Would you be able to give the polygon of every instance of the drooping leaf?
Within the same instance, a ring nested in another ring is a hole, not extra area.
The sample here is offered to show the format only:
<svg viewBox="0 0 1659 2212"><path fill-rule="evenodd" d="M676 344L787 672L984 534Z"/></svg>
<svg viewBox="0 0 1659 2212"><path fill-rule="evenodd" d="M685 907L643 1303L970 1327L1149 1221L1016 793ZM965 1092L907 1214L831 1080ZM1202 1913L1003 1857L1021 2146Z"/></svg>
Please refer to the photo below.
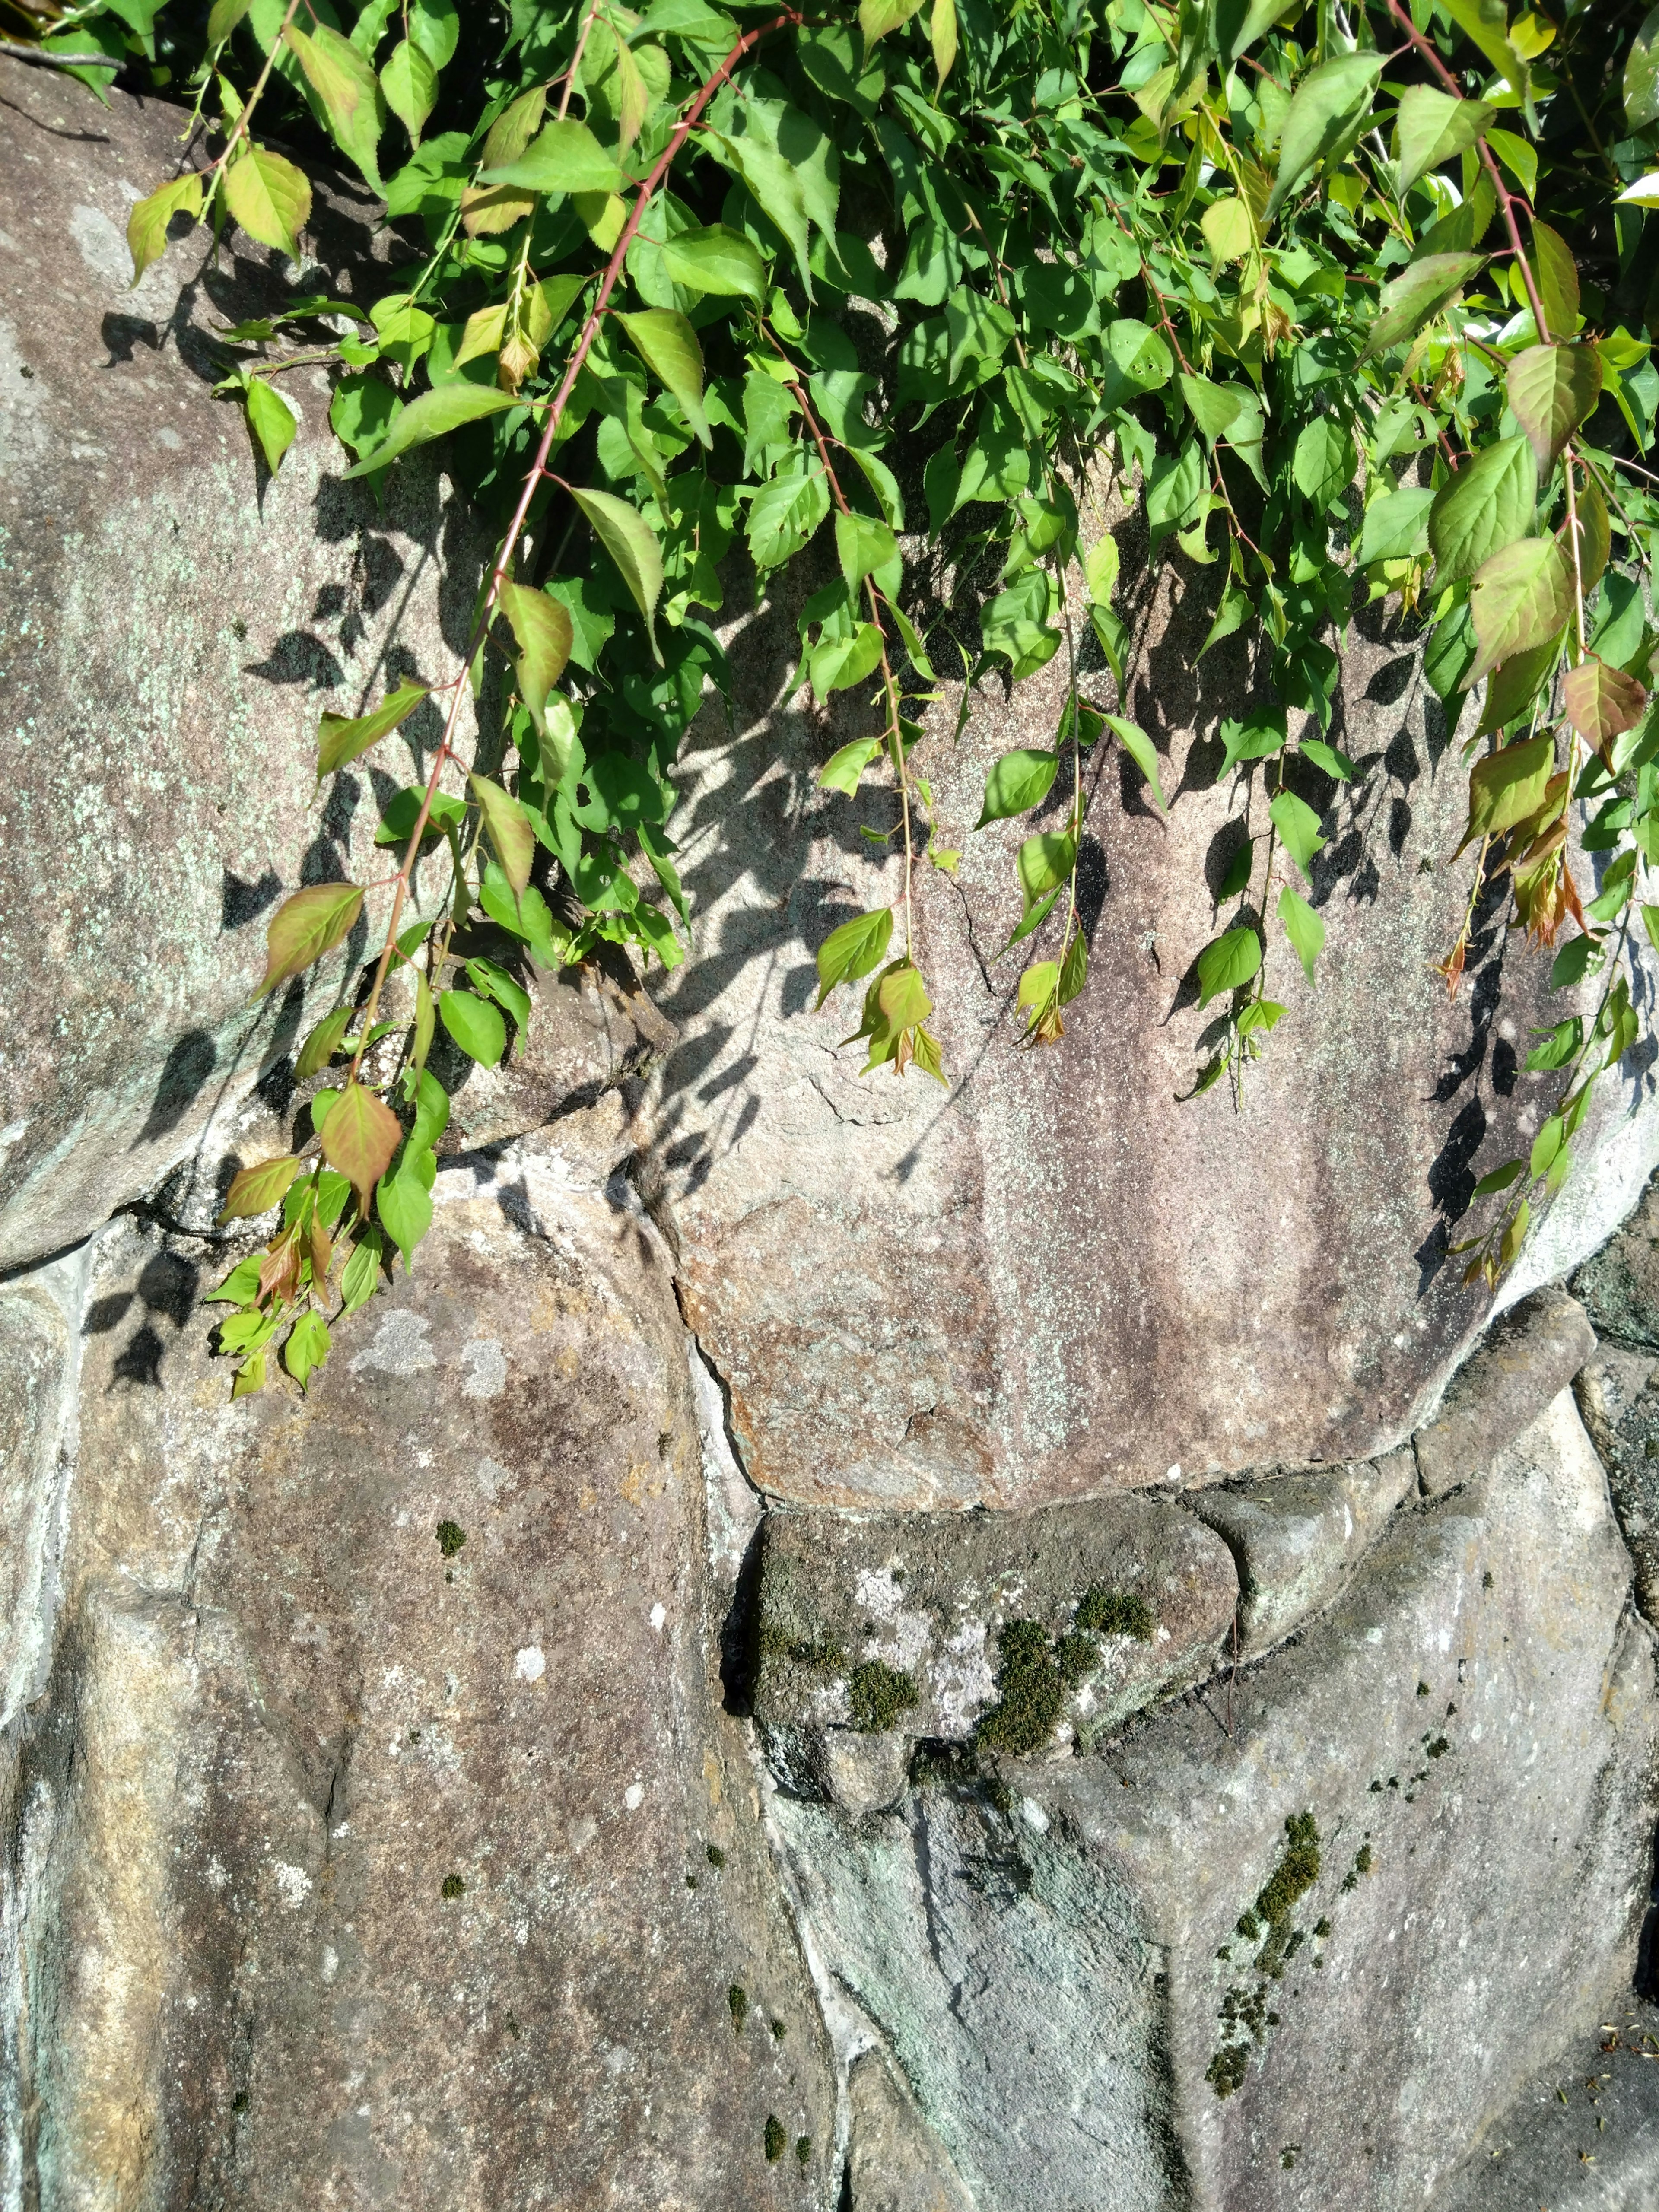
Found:
<svg viewBox="0 0 1659 2212"><path fill-rule="evenodd" d="M1626 62L1622 88L1627 124L1632 131L1640 131L1659 118L1659 6L1647 13L1635 35Z"/></svg>
<svg viewBox="0 0 1659 2212"><path fill-rule="evenodd" d="M518 649L513 662L520 695L539 734L546 734L548 695L568 664L574 635L571 617L565 605L544 592L503 580L498 602L512 629Z"/></svg>
<svg viewBox="0 0 1659 2212"><path fill-rule="evenodd" d="M379 708L362 716L348 718L325 713L320 717L318 735L318 780L348 763L380 738L395 731L428 694L428 687L416 683L405 683L386 696Z"/></svg>
<svg viewBox="0 0 1659 2212"><path fill-rule="evenodd" d="M674 283L708 295L747 298L763 306L768 296L767 271L758 249L748 237L722 224L683 232L665 240L660 249L664 270Z"/></svg>
<svg viewBox="0 0 1659 2212"><path fill-rule="evenodd" d="M1322 918L1313 908L1288 884L1281 891L1276 911L1287 939L1299 959L1310 986L1315 985L1315 963L1326 942L1326 930Z"/></svg>
<svg viewBox="0 0 1659 2212"><path fill-rule="evenodd" d="M834 930L819 947L816 960L820 988L814 1008L821 1008L831 991L842 981L855 981L872 972L882 961L890 939L893 925L893 909L884 908L857 915Z"/></svg>
<svg viewBox="0 0 1659 2212"><path fill-rule="evenodd" d="M621 192L627 179L586 124L568 117L550 121L515 158L483 168L481 181L487 185L512 185L536 193L579 194Z"/></svg>
<svg viewBox="0 0 1659 2212"><path fill-rule="evenodd" d="M1238 926L1223 933L1206 946L1197 957L1196 974L1200 989L1199 1006L1201 1011L1217 995L1241 988L1253 978L1261 968L1262 954L1261 942L1254 927Z"/></svg>
<svg viewBox="0 0 1659 2212"><path fill-rule="evenodd" d="M301 1164L296 1156L266 1160L240 1170L231 1182L216 1219L220 1225L233 1218L258 1217L282 1202Z"/></svg>
<svg viewBox="0 0 1659 2212"><path fill-rule="evenodd" d="M493 388L459 380L435 386L406 404L392 422L387 435L376 447L343 473L347 481L377 472L406 452L484 416L520 404L513 394Z"/></svg>
<svg viewBox="0 0 1659 2212"><path fill-rule="evenodd" d="M312 202L311 185L304 174L284 157L242 141L246 151L239 151L224 170L224 198L230 215L252 238L295 259L299 258L298 235L308 224Z"/></svg>
<svg viewBox="0 0 1659 2212"><path fill-rule="evenodd" d="M883 648L882 633L876 624L865 621L850 635L824 639L811 650L806 659L807 672L816 695L823 702L835 690L846 689L865 681L880 664Z"/></svg>
<svg viewBox="0 0 1659 2212"><path fill-rule="evenodd" d="M1319 817L1313 809L1292 793L1280 790L1271 803L1268 810L1281 842L1305 877L1310 875L1312 860L1326 842L1319 830Z"/></svg>
<svg viewBox="0 0 1659 2212"><path fill-rule="evenodd" d="M424 1173L435 1166L429 1153L411 1151L406 1153L395 1175L382 1177L376 1188L376 1210L380 1223L401 1253L406 1271L411 1267L414 1250L430 1227L434 1208Z"/></svg>
<svg viewBox="0 0 1659 2212"><path fill-rule="evenodd" d="M1507 0L1442 0L1447 12L1484 54L1491 64L1521 97L1527 97L1529 74L1526 60L1509 38Z"/></svg>
<svg viewBox="0 0 1659 2212"><path fill-rule="evenodd" d="M522 804L496 783L475 773L469 776L469 783L480 807L486 835L515 896L521 895L528 884L536 847L535 831Z"/></svg>
<svg viewBox="0 0 1659 2212"><path fill-rule="evenodd" d="M1601 358L1594 345L1551 343L1528 348L1516 357L1507 372L1506 386L1510 408L1531 441L1540 481L1547 478L1566 441L1594 410L1601 388L1602 374Z"/></svg>
<svg viewBox="0 0 1659 2212"><path fill-rule="evenodd" d="M295 1060L294 1072L296 1081L304 1081L324 1067L339 1048L350 1020L351 1008L343 1006L323 1018L308 1034Z"/></svg>
<svg viewBox="0 0 1659 2212"><path fill-rule="evenodd" d="M486 999L462 991L449 988L439 994L438 1015L447 1034L462 1052L481 1065L493 1067L499 1063L506 1047L505 1019L497 1006Z"/></svg>
<svg viewBox="0 0 1659 2212"><path fill-rule="evenodd" d="M1304 735L1298 741L1298 752L1314 763L1334 780L1343 782L1351 781L1357 772L1356 764L1344 751L1325 740Z"/></svg>
<svg viewBox="0 0 1659 2212"><path fill-rule="evenodd" d="M438 72L420 46L407 38L397 46L380 74L380 86L387 106L404 125L413 143L418 146L422 129L435 106L438 90Z"/></svg>
<svg viewBox="0 0 1659 2212"><path fill-rule="evenodd" d="M466 970L476 989L493 1000L512 1016L521 1030L528 1026L532 1005L528 992L497 962L476 957L466 961ZM447 1120L447 1099L444 1098L444 1125ZM441 1087L433 1083L431 1087L442 1097Z"/></svg>
<svg viewBox="0 0 1659 2212"><path fill-rule="evenodd" d="M1430 486L1408 486L1372 500L1366 508L1356 560L1361 566L1375 562L1408 559L1427 549L1430 511L1437 495Z"/></svg>
<svg viewBox="0 0 1659 2212"><path fill-rule="evenodd" d="M203 200L203 184L200 173L191 171L163 185L133 207L127 226L127 240L133 263L132 283L137 286L147 267L166 249L167 228L173 216L183 212L199 221Z"/></svg>
<svg viewBox="0 0 1659 2212"><path fill-rule="evenodd" d="M228 38L248 12L252 0L215 0L210 12L205 33L207 45L211 52Z"/></svg>
<svg viewBox="0 0 1659 2212"><path fill-rule="evenodd" d="M1429 541L1435 556L1437 582L1444 586L1473 576L1490 556L1532 531L1537 495L1537 469L1531 446L1525 436L1510 436L1486 447L1462 466L1435 495L1429 519Z"/></svg>
<svg viewBox="0 0 1659 2212"><path fill-rule="evenodd" d="M1471 252L1429 255L1408 264L1401 275L1384 283L1379 295L1377 317L1370 328L1360 358L1364 360L1408 341L1429 320L1459 295L1465 285L1486 264L1486 256Z"/></svg>
<svg viewBox="0 0 1659 2212"><path fill-rule="evenodd" d="M1498 835L1532 815L1542 803L1554 763L1554 740L1547 732L1534 739L1508 745L1478 762L1471 772L1469 822L1458 849L1460 853L1478 838Z"/></svg>
<svg viewBox="0 0 1659 2212"><path fill-rule="evenodd" d="M378 1282L384 1245L381 1231L372 1225L358 1238L341 1276L340 1286L343 1313L349 1314L372 1297Z"/></svg>
<svg viewBox="0 0 1659 2212"><path fill-rule="evenodd" d="M338 146L356 163L377 195L384 192L377 160L378 142L385 122L385 104L372 63L345 37L325 22L316 21L309 33L289 23L282 33L326 113L330 131Z"/></svg>
<svg viewBox="0 0 1659 2212"><path fill-rule="evenodd" d="M297 419L285 399L265 379L250 375L244 389L244 400L251 437L270 473L275 475L298 429Z"/></svg>
<svg viewBox="0 0 1659 2212"><path fill-rule="evenodd" d="M988 776L981 813L975 827L982 828L991 822L1023 814L1042 802L1054 782L1059 766L1058 754L1051 750L1021 749L1002 755L994 764Z"/></svg>
<svg viewBox="0 0 1659 2212"><path fill-rule="evenodd" d="M851 797L855 794L863 774L875 757L884 750L884 740L878 737L851 741L833 753L817 778L819 787L838 790Z"/></svg>
<svg viewBox="0 0 1659 2212"><path fill-rule="evenodd" d="M1396 118L1396 155L1400 190L1403 195L1423 174L1437 168L1473 146L1497 112L1486 101L1456 98L1431 87L1413 85L1401 94Z"/></svg>
<svg viewBox="0 0 1659 2212"><path fill-rule="evenodd" d="M662 663L654 633L654 611L664 578L662 551L656 537L638 510L611 494L574 489L571 494L623 576L623 580L645 619L653 659Z"/></svg>
<svg viewBox="0 0 1659 2212"><path fill-rule="evenodd" d="M653 308L634 313L620 312L615 317L645 362L677 401L704 447L712 447L712 434L703 405L703 357L696 333L687 318L674 310Z"/></svg>
<svg viewBox="0 0 1659 2212"><path fill-rule="evenodd" d="M909 20L920 9L923 0L860 0L858 21L866 45L872 47L882 38Z"/></svg>
<svg viewBox="0 0 1659 2212"><path fill-rule="evenodd" d="M1137 724L1115 714L1107 714L1102 719L1119 739L1146 779L1159 811L1167 813L1168 808L1160 781L1158 756L1151 738Z"/></svg>
<svg viewBox="0 0 1659 2212"><path fill-rule="evenodd" d="M330 883L307 887L291 895L277 910L267 930L267 968L253 997L262 997L279 982L310 966L347 935L361 911L364 895L361 888L352 884Z"/></svg>
<svg viewBox="0 0 1659 2212"><path fill-rule="evenodd" d="M1076 863L1077 846L1075 836L1070 833L1038 833L1024 840L1017 856L1017 874L1023 892L1026 914L1030 914L1043 899L1066 884Z"/></svg>
<svg viewBox="0 0 1659 2212"><path fill-rule="evenodd" d="M1287 741L1287 722L1283 710L1264 708L1254 709L1242 719L1224 718L1219 731L1225 751L1218 776L1218 782L1227 776L1242 762L1267 757L1280 751Z"/></svg>
<svg viewBox="0 0 1659 2212"><path fill-rule="evenodd" d="M1547 325L1553 340L1571 339L1577 329L1580 314L1580 284L1575 260L1564 239L1549 225L1535 221L1532 224L1534 272Z"/></svg>
<svg viewBox="0 0 1659 2212"><path fill-rule="evenodd" d="M1297 489L1317 507L1324 509L1340 495L1351 481L1358 461L1352 438L1341 419L1322 414L1305 425L1299 434L1293 451L1291 473Z"/></svg>
<svg viewBox="0 0 1659 2212"><path fill-rule="evenodd" d="M850 589L856 592L865 575L875 574L879 582L882 571L890 569L899 558L896 534L887 524L859 514L837 513L834 520L839 565Z"/></svg>
<svg viewBox="0 0 1659 2212"><path fill-rule="evenodd" d="M1563 704L1574 727L1598 750L1604 750L1613 738L1636 726L1646 708L1648 694L1643 685L1631 675L1610 666L1593 653L1567 672L1563 683Z"/></svg>
<svg viewBox="0 0 1659 2212"><path fill-rule="evenodd" d="M331 1165L350 1181L364 1212L368 1212L371 1194L404 1136L399 1122L381 1099L359 1082L349 1081L330 1111L320 1133L321 1151Z"/></svg>
<svg viewBox="0 0 1659 2212"><path fill-rule="evenodd" d="M1315 67L1302 79L1293 96L1281 131L1279 167L1264 217L1270 222L1288 194L1298 185L1322 157L1331 151L1367 114L1382 66L1381 55L1363 52L1335 57Z"/></svg>
<svg viewBox="0 0 1659 2212"><path fill-rule="evenodd" d="M933 0L930 18L930 42L934 59L937 85L942 89L954 66L957 51L957 21L955 0Z"/></svg>
<svg viewBox="0 0 1659 2212"><path fill-rule="evenodd" d="M1565 628L1573 608L1571 569L1555 538L1526 538L1490 556L1476 574L1471 586L1469 606L1479 650L1467 681L1473 683L1510 656L1542 643Z"/></svg>

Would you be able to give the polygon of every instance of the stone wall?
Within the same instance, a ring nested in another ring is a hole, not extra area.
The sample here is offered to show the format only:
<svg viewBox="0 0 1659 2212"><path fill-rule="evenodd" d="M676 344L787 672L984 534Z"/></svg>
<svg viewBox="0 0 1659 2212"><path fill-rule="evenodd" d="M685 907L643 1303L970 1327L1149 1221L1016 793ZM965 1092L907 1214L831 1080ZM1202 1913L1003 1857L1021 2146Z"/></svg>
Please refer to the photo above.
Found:
<svg viewBox="0 0 1659 2212"><path fill-rule="evenodd" d="M1537 1126L1541 1087L1518 1070L1545 969L1487 915L1456 1001L1427 972L1455 925L1458 759L1405 636L1362 620L1347 651L1339 738L1363 771L1348 792L1309 781L1330 839L1311 887L1330 932L1317 993L1273 970L1290 1011L1243 1099L1185 1102L1205 1030L1186 979L1245 802L1213 785L1216 721L1251 685L1243 660L1196 659L1204 580L1124 561L1147 618L1130 702L1167 758L1168 823L1105 761L1086 860L1091 977L1058 1050L1014 1049L1012 830L969 835L988 759L1053 727L1053 689L940 701L917 757L960 870L921 872L918 928L953 1085L856 1078L838 1013L808 1014L812 952L841 911L892 894L884 809L815 790L836 731L779 693L793 658L787 606L733 621L737 728L711 707L689 750L679 837L697 918L686 967L648 996L622 963L539 979L528 1039L458 1093L428 1243L311 1380L233 1407L200 1301L252 1240L211 1226L228 1176L306 1131L292 1059L308 998L251 1010L265 914L283 889L362 860L380 769L319 812L307 769L313 715L441 659L470 604L478 548L438 478L398 472L383 508L337 482L322 384L295 383L302 434L273 482L210 397L211 328L266 298L277 273L180 241L130 295L117 256L126 208L173 155L171 113L66 105L66 87L9 76L0 544L19 617L1 680L15 817L0 849L7 1181L1 1188L0 2207L40 2212L287 2206L790 2208L804 2212L1457 2212L1652 2202L1659 2164L1643 2059L1656 1803L1659 1218L1644 1189L1659 1130L1640 1054L1611 1078L1572 1182L1492 1319L1443 1253L1474 1176ZM379 286L363 205L341 187L316 240L331 287Z"/></svg>

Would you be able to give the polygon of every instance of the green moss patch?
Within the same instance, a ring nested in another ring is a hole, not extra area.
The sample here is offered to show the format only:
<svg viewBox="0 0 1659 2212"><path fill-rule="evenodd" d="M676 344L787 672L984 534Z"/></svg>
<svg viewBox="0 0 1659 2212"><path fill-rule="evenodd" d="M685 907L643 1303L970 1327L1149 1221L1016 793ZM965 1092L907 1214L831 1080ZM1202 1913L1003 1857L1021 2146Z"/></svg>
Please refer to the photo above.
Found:
<svg viewBox="0 0 1659 2212"><path fill-rule="evenodd" d="M879 1733L893 1729L902 1713L919 1702L916 1685L911 1674L890 1668L880 1661L865 1662L853 1671L848 1683L851 1723L856 1732Z"/></svg>
<svg viewBox="0 0 1659 2212"><path fill-rule="evenodd" d="M1075 1625L1078 1629L1094 1635L1122 1635L1141 1642L1151 1642L1156 1631L1156 1617L1151 1605L1141 1595L1095 1584L1087 1590L1077 1607Z"/></svg>

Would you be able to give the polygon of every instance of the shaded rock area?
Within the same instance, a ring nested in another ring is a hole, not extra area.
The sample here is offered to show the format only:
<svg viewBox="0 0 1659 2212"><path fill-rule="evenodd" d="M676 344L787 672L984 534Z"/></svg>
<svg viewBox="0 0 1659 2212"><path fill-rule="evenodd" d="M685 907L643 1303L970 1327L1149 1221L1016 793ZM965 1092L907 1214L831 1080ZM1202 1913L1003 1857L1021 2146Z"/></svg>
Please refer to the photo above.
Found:
<svg viewBox="0 0 1659 2212"><path fill-rule="evenodd" d="M1413 1441L1422 1487L1430 1495L1439 1495L1478 1474L1567 1387L1596 1348L1595 1334L1582 1306L1558 1287L1549 1287L1526 1297L1492 1325L1450 1383L1432 1422L1418 1431Z"/></svg>
<svg viewBox="0 0 1659 2212"><path fill-rule="evenodd" d="M1577 1395L1584 1422L1607 1470L1613 1506L1634 1564L1636 1599L1649 1620L1659 1626L1659 1365L1654 1352L1601 1346L1577 1378Z"/></svg>
<svg viewBox="0 0 1659 2212"><path fill-rule="evenodd" d="M1335 1605L1285 1649L1195 1696L1144 1713L1092 1759L929 1766L897 1809L850 1823L816 1804L774 1800L818 1949L890 2044L981 2212L1048 2212L1089 2202L1103 2171L1122 2207L1401 2208L1425 2203L1567 2033L1595 2027L1629 1985L1651 1873L1659 1707L1651 1632L1626 1608L1630 1571L1596 1458L1566 1393L1483 1475L1446 1500L1404 1508Z"/></svg>
<svg viewBox="0 0 1659 2212"><path fill-rule="evenodd" d="M428 763L440 724L430 702L319 798L313 750L319 711L357 714L407 677L445 678L464 642L484 547L431 465L400 466L382 491L343 482L325 371L301 368L281 380L301 428L275 479L255 459L240 408L211 398L233 356L215 334L289 299L289 280L238 232L216 253L206 228L175 243L133 289L125 230L132 204L177 169L181 111L114 94L104 107L48 70L9 68L5 82L6 218L0 240L0 581L9 625L0 693L8 800L0 873L0 1267L77 1243L192 1150L210 1115L232 1116L261 1081L281 1106L283 1059L380 939L385 895L311 975L253 1006L271 912L299 884L386 873L372 840L385 801ZM344 182L318 194L301 287L368 301L394 287L374 202Z"/></svg>
<svg viewBox="0 0 1659 2212"><path fill-rule="evenodd" d="M44 1676L10 1741L6 1802L8 1985L19 1993L0 2075L23 2201L43 2205L349 2203L411 2206L828 2206L835 2131L829 2049L764 1846L742 1735L708 1688L720 1626L704 1610L704 1474L683 1334L657 1235L625 1193L578 1188L556 1159L448 1168L419 1270L347 1333L306 1397L279 1389L233 1407L191 1303L207 1286L198 1248L123 1223L101 1243L88 1310L77 1454ZM156 1322L143 1284L160 1313L154 1372L133 1372L132 1328ZM772 2124L787 2133L788 2156L768 2158Z"/></svg>
<svg viewBox="0 0 1659 2212"><path fill-rule="evenodd" d="M1582 1302L1599 1336L1625 1346L1659 1349L1659 1188L1650 1182L1634 1213L1602 1249L1580 1268L1572 1283L1573 1294Z"/></svg>
<svg viewBox="0 0 1659 2212"><path fill-rule="evenodd" d="M894 1735L963 1741L981 1732L1023 1751L1057 1753L1091 1742L1158 1694L1207 1675L1233 1623L1237 1579L1228 1548L1176 1504L1125 1495L1081 1506L1020 1515L841 1516L794 1512L769 1514L762 1534L756 1705L775 1764L799 1782L825 1758L868 1771L868 1753L846 1738Z"/></svg>
<svg viewBox="0 0 1659 2212"><path fill-rule="evenodd" d="M775 603L726 633L738 688L735 735L720 705L708 708L687 742L678 826L697 922L690 957L660 994L684 1040L653 1077L665 1187L678 1224L685 1309L731 1392L734 1431L754 1481L798 1504L912 1510L1024 1506L1128 1486L1203 1483L1258 1468L1368 1459L1398 1444L1434 1401L1488 1310L1445 1253L1480 1173L1526 1147L1554 1099L1549 1080L1523 1072L1527 1030L1567 1011L1548 986L1549 961L1482 907L1465 986L1454 1001L1430 971L1457 932L1468 879L1448 865L1466 817L1466 773L1407 633L1362 615L1347 637L1334 732L1360 771L1341 789L1303 762L1289 772L1328 839L1304 888L1328 929L1316 994L1275 939L1267 988L1288 1007L1235 1113L1224 1086L1188 1099L1219 1024L1198 1009L1190 963L1220 925L1213 894L1267 798L1260 779L1218 787L1218 722L1252 697L1255 674L1237 640L1199 657L1212 612L1202 576L1177 564L1153 570L1133 522L1120 526L1123 574L1146 627L1122 707L1153 734L1172 808L1164 819L1118 752L1092 757L1080 884L1090 970L1059 1048L1018 1051L1018 953L998 958L1021 909L1013 863L1024 819L975 832L988 767L1010 747L1051 745L1063 702L1064 656L1006 697L990 684L965 703L947 683L915 756L955 872L919 866L915 935L951 1087L879 1072L861 1081L852 992L813 1015L816 950L838 922L899 896L894 848L895 802L873 783L852 799L816 781L831 750L863 731L851 693L829 714L783 695L799 656L792 605ZM1506 1295L1561 1277L1596 1249L1634 1205L1659 1149L1645 1046L1610 1081L1570 1180ZM1039 828L1060 826L1064 777Z"/></svg>

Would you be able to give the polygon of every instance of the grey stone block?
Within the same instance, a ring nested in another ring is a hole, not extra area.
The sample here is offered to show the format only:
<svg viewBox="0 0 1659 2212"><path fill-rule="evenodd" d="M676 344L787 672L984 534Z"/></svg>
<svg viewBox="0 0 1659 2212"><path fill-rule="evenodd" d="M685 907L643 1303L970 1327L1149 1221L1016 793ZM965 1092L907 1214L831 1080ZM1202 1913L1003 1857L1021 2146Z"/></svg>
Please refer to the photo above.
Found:
<svg viewBox="0 0 1659 2212"><path fill-rule="evenodd" d="M1433 1420L1418 1430L1413 1440L1423 1488L1429 1495L1440 1495L1477 1477L1565 1389L1595 1349L1595 1336L1583 1307L1565 1291L1552 1285L1532 1294L1498 1321L1452 1380Z"/></svg>
<svg viewBox="0 0 1659 2212"><path fill-rule="evenodd" d="M1580 1267L1572 1282L1573 1293L1583 1302L1598 1334L1627 1346L1659 1349L1659 1182L1650 1182L1633 1215L1598 1253Z"/></svg>
<svg viewBox="0 0 1659 2212"><path fill-rule="evenodd" d="M1577 1378L1576 1395L1587 1429L1607 1471L1614 1510L1634 1564L1636 1599L1649 1620L1659 1626L1659 1368L1653 1353L1601 1346Z"/></svg>
<svg viewBox="0 0 1659 2212"><path fill-rule="evenodd" d="M1407 1446L1376 1462L1366 1462L1314 1475L1278 1477L1259 1482L1188 1493L1193 1512L1219 1534L1233 1553L1240 1576L1239 1656L1252 1659L1281 1641L1335 1596L1401 1501L1417 1485L1416 1461Z"/></svg>
<svg viewBox="0 0 1659 2212"><path fill-rule="evenodd" d="M848 2079L849 2120L848 2172L852 2212L976 2212L945 2149L921 2118L908 2091L883 2053L872 2049L853 2063Z"/></svg>

